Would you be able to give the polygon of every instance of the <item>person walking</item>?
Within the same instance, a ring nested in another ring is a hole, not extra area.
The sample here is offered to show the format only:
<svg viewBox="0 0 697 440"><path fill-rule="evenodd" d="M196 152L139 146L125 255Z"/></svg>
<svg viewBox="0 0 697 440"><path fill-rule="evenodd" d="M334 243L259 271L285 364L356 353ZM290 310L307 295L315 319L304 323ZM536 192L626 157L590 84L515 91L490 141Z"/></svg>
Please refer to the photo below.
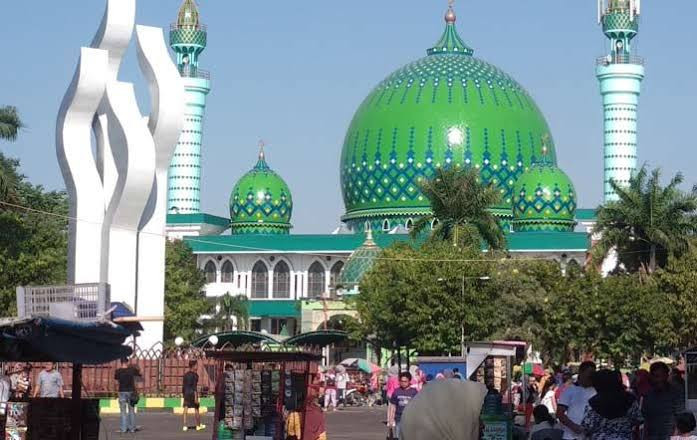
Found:
<svg viewBox="0 0 697 440"><path fill-rule="evenodd" d="M303 419L305 426L302 427L302 440L327 440L327 436L324 413L318 402L321 391L320 387L317 385L311 385L308 390L308 395L305 404L305 414Z"/></svg>
<svg viewBox="0 0 697 440"><path fill-rule="evenodd" d="M45 365L45 369L39 373L37 386L32 397L51 398L64 398L64 390L63 392L64 383L61 374L56 368L56 363L50 362Z"/></svg>
<svg viewBox="0 0 697 440"><path fill-rule="evenodd" d="M349 380L349 376L344 367L339 365L337 368L336 380L337 396L337 402L343 406L343 408L346 408L346 393Z"/></svg>
<svg viewBox="0 0 697 440"><path fill-rule="evenodd" d="M638 401L635 396L625 390L620 372L605 369L597 372L593 375L593 384L597 394L589 400L589 406L581 423L584 430L590 440L632 440L635 427L639 426L643 421Z"/></svg>
<svg viewBox="0 0 697 440"><path fill-rule="evenodd" d="M198 389L198 385L199 377L196 371L197 369L197 361L192 359L189 363L189 369L184 375L182 381L183 407L183 431L187 431L191 429L198 431L205 429L206 426L201 423L199 398ZM195 419L195 426L189 426L187 422L187 417L189 409L194 409Z"/></svg>
<svg viewBox="0 0 697 440"><path fill-rule="evenodd" d="M408 372L402 372L399 376L399 381L400 387L394 391L390 400L391 405L388 414L388 426L394 428L394 432L395 438L400 439L400 423L404 410L413 398L418 394L417 390L411 387L412 374Z"/></svg>
<svg viewBox="0 0 697 440"><path fill-rule="evenodd" d="M561 378L557 385L555 392L555 398L557 402L560 400L561 396L565 390L572 386L573 386L573 375L569 369L563 369L560 376Z"/></svg>
<svg viewBox="0 0 697 440"><path fill-rule="evenodd" d="M525 429L528 430L530 429L533 415L533 410L535 406L538 402L539 396L539 390L537 380L534 376L528 377L528 382L526 390L526 398L524 410L525 418Z"/></svg>
<svg viewBox="0 0 697 440"><path fill-rule="evenodd" d="M645 421L645 438L648 440L665 440L671 436L675 427L675 417L685 410L684 390L677 388L669 382L669 368L664 362L656 362L651 364L649 372L651 384L651 388L643 400L642 411Z"/></svg>
<svg viewBox="0 0 697 440"><path fill-rule="evenodd" d="M544 406L548 409L549 414L556 414L557 406L557 401L555 397L556 388L556 379L552 376L550 376L545 383L540 394L541 396L541 400L540 404Z"/></svg>
<svg viewBox="0 0 697 440"><path fill-rule="evenodd" d="M118 383L118 398L120 413L120 433L135 432L137 429L135 417L135 410L137 391L135 382L136 377L140 377L140 373L137 367L133 365L126 359L122 359L120 367L115 372L114 378Z"/></svg>
<svg viewBox="0 0 697 440"><path fill-rule="evenodd" d="M596 369L595 363L591 361L584 361L579 367L578 379L576 384L566 389L557 403L557 417L564 430L563 440L572 440L583 439L585 436L585 432L581 424L588 405L589 400L596 394L593 384L592 379Z"/></svg>
<svg viewBox="0 0 697 440"><path fill-rule="evenodd" d="M334 412L337 406L337 399L336 376L334 370L330 369L325 375L324 388L324 411L329 411L330 406Z"/></svg>

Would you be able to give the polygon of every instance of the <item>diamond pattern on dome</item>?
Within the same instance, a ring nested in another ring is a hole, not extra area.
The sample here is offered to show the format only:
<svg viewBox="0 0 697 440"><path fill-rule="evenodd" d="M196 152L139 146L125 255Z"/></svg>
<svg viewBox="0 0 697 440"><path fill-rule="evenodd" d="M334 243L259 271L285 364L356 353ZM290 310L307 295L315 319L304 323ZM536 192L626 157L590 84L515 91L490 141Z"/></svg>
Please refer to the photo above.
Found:
<svg viewBox="0 0 697 440"><path fill-rule="evenodd" d="M255 167L246 174L238 181L233 190L230 199L231 228L233 233L287 234L291 227L290 222L293 204L289 188L280 176L269 168L262 153Z"/></svg>

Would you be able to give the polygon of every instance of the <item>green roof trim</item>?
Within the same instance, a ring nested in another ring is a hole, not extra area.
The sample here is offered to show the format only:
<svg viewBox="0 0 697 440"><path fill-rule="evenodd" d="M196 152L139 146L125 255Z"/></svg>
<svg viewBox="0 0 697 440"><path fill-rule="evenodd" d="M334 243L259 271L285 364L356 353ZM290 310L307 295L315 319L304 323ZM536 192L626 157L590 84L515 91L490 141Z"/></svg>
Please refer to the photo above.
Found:
<svg viewBox="0 0 697 440"><path fill-rule="evenodd" d="M351 253L363 245L365 238L363 234L326 234L322 235L231 235L192 237L184 237L194 253L250 253L254 254L275 253ZM509 250L514 252L535 251L585 250L590 249L589 236L583 232L521 232L507 235ZM410 236L403 234L381 234L374 237L376 243L382 250L396 242L406 242L411 241Z"/></svg>
<svg viewBox="0 0 697 440"><path fill-rule="evenodd" d="M589 235L583 232L521 232L506 235L508 246L510 252L555 251L585 251L590 249L590 239Z"/></svg>
<svg viewBox="0 0 697 440"><path fill-rule="evenodd" d="M203 213L197 213L195 214L167 214L167 220L166 218L167 225L201 224L207 224L225 227L229 227L231 221L227 218L221 217Z"/></svg>
<svg viewBox="0 0 697 440"><path fill-rule="evenodd" d="M277 317L281 318L290 317L300 317L300 306L299 301L291 300L249 300L249 317Z"/></svg>
<svg viewBox="0 0 697 440"><path fill-rule="evenodd" d="M590 221L597 220L597 211L598 210L594 209L581 208L576 210L576 212L575 216L576 220Z"/></svg>
<svg viewBox="0 0 697 440"><path fill-rule="evenodd" d="M350 253L362 245L364 241L364 234L317 234L311 235L293 234L291 235L231 235L192 237L186 237L185 241L190 245L194 253L292 253L296 252L309 253L329 253L333 252L344 253ZM375 241L380 248L385 248L395 242L410 241L409 235L401 234L382 234L375 237Z"/></svg>
<svg viewBox="0 0 697 440"><path fill-rule="evenodd" d="M214 335L218 338L218 342L217 347L221 347L226 344L237 346L253 343L266 342L278 344L280 342L269 335L252 331L237 330L215 333ZM195 347L202 347L206 345L209 339L214 334L202 336L191 344Z"/></svg>
<svg viewBox="0 0 697 440"><path fill-rule="evenodd" d="M302 333L287 339L283 344L287 346L291 345L298 346L322 346L322 347L345 341L349 336L347 332L338 330L321 330L310 332Z"/></svg>

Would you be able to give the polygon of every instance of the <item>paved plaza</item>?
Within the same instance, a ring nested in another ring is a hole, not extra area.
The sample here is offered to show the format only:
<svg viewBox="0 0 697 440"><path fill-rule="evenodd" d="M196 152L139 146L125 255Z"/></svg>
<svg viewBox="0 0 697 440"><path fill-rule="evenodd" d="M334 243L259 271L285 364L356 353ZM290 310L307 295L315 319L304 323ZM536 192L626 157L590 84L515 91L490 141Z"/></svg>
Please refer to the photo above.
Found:
<svg viewBox="0 0 697 440"><path fill-rule="evenodd" d="M187 439L212 439L212 415L205 416L205 422L208 426L205 431L197 432L182 432L181 427L181 416L165 413L146 413L138 415L138 425L143 427L142 431L135 434L121 434L117 433L119 421L118 415L103 415L102 427L99 440L123 439L152 440ZM348 409L327 414L327 427L330 440L383 440L385 436L385 409L379 408L348 408Z"/></svg>

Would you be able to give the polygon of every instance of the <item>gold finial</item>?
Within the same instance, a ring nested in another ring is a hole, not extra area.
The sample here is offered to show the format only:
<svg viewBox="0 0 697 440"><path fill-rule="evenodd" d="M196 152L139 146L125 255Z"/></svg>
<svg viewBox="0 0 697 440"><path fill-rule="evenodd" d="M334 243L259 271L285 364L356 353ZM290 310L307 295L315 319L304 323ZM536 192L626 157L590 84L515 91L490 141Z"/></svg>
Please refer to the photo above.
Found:
<svg viewBox="0 0 697 440"><path fill-rule="evenodd" d="M264 159L265 155L264 153L265 141L261 139L260 139L258 143L259 149L259 159Z"/></svg>
<svg viewBox="0 0 697 440"><path fill-rule="evenodd" d="M456 15L454 10L453 8L455 1L453 0L448 0L448 11L446 12L445 19L446 23L455 23L456 19Z"/></svg>

